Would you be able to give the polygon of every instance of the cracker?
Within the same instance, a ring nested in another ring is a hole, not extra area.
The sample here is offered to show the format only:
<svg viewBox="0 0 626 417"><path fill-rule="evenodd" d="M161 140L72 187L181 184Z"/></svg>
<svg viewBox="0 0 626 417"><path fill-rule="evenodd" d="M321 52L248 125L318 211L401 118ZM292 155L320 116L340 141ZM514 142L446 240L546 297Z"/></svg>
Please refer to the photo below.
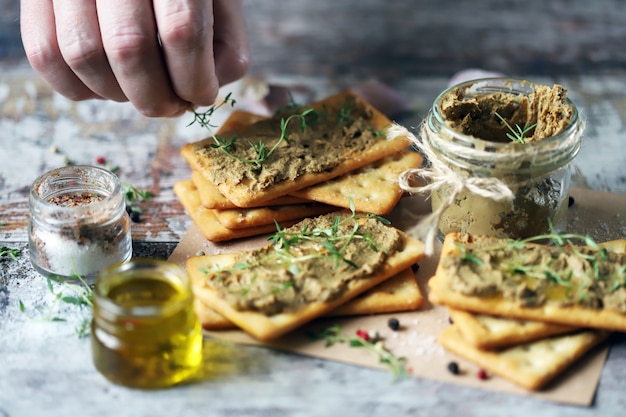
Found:
<svg viewBox="0 0 626 417"><path fill-rule="evenodd" d="M280 197L300 189L337 177L407 148L410 143L406 137L400 136L388 141L385 134L377 136L374 143L365 149L358 149L355 145L357 141L346 142L346 151L338 156L339 163L335 167L314 173L298 171L294 176L281 178L271 184L264 181L255 182L248 178L238 180L234 175L225 175L223 180L218 180L216 175L225 171L217 165L229 157L222 150L212 148L215 139L211 138L184 145L181 150L181 154L193 169L215 184L224 196L241 208ZM291 140L287 145L278 147L272 157L264 162L260 171L251 175L257 178L277 178L275 172L287 172L284 168L285 159L280 159L286 147L301 149L302 158L315 159L321 149L333 150L322 146L329 131L322 132L316 131L314 123L306 128L318 135L317 140L305 143L298 140ZM346 100L352 100L368 109L372 116L366 122L371 130L378 132L383 131L392 123L384 115L351 92L344 92L303 108L316 110L318 114L327 115L335 120L341 117ZM222 139L227 140L237 137L242 149L248 139L257 143L258 139L250 139L263 133L266 149L270 149L280 136L280 121L285 119L279 115L266 122L261 121L242 128L225 132ZM342 129L335 122L335 129ZM229 162L238 165L237 161L233 160ZM343 130L338 130L339 134L344 135ZM287 161L292 159L289 155Z"/></svg>
<svg viewBox="0 0 626 417"><path fill-rule="evenodd" d="M235 204L226 198L213 183L204 178L200 173L193 171L191 175L191 178L199 194L200 202L203 207L210 209L229 209L238 208ZM305 199L293 196L284 196L272 200L250 205L250 207L271 206L303 203L311 201Z"/></svg>
<svg viewBox="0 0 626 417"><path fill-rule="evenodd" d="M509 240L481 237L474 237L457 233L451 233L446 236L442 249L442 253L436 273L429 281L429 300L434 303L444 305L454 309L521 319L544 321L579 327L621 331L626 331L626 315L615 310L607 309L592 309L577 305L563 305L556 301L549 300L541 305L534 307L525 307L510 299L504 298L501 293L483 297L471 295L466 295L453 289L451 285L452 278L445 270L444 264L448 255L461 253L461 249L456 244L468 245L473 241L489 239L506 244Z"/></svg>
<svg viewBox="0 0 626 417"><path fill-rule="evenodd" d="M220 242L272 233L276 231L276 226L272 224L244 229L231 229L227 228L221 224L215 215L213 210L207 209L201 206L196 188L191 180L182 180L174 184L174 191L183 206L194 223L198 228L206 239L213 242ZM296 220L284 222L281 226L288 226L296 222Z"/></svg>
<svg viewBox="0 0 626 417"><path fill-rule="evenodd" d="M479 349L496 349L537 340L550 336L574 332L580 328L576 327L538 321L513 319L483 314L474 314L459 310L448 308L448 313L456 328L467 342Z"/></svg>
<svg viewBox="0 0 626 417"><path fill-rule="evenodd" d="M288 221L297 220L307 217L313 217L339 210L337 207L320 203L310 202L303 204L280 205L264 207L250 208L239 208L220 210L214 210L214 215L222 225L230 229L242 229L261 226L271 224L273 226L275 221L280 223Z"/></svg>
<svg viewBox="0 0 626 417"><path fill-rule="evenodd" d="M453 324L438 336L438 342L445 348L455 354L474 363L492 373L530 390L539 390L592 348L607 338L610 332L595 330L586 330L571 334L552 337L519 345L498 351L480 350L472 344L467 342Z"/></svg>
<svg viewBox="0 0 626 417"><path fill-rule="evenodd" d="M411 268L408 268L397 275L387 280L354 298L349 302L329 312L327 316L343 316L388 313L416 310L423 305L424 299Z"/></svg>
<svg viewBox="0 0 626 417"><path fill-rule="evenodd" d="M329 181L291 193L292 195L306 199L346 208L350 208L351 201L356 211L373 213L379 215L384 215L390 213L404 193L399 185L398 178L402 172L408 169L420 166L423 158L416 152L407 151L394 154L347 174Z"/></svg>
<svg viewBox="0 0 626 417"><path fill-rule="evenodd" d="M423 306L424 298L418 286L412 269L409 268L399 274L364 292L345 304L329 312L324 316L333 317L342 316L363 315L409 311L415 310ZM236 327L234 323L217 313L199 300L196 300L196 311L202 324L205 329L215 330L232 328Z"/></svg>
<svg viewBox="0 0 626 417"><path fill-rule="evenodd" d="M398 230L402 238L402 247L390 255L381 266L372 273L361 278L349 281L343 291L335 297L326 301L317 301L311 302L294 311L290 310L268 315L258 311L246 310L238 310L220 296L217 290L205 284L208 271L231 266L236 262L237 254L226 254L192 257L187 260L186 267L191 280L195 296L207 305L259 340L265 341L273 339L320 316L325 314L406 269L424 257L424 244Z"/></svg>

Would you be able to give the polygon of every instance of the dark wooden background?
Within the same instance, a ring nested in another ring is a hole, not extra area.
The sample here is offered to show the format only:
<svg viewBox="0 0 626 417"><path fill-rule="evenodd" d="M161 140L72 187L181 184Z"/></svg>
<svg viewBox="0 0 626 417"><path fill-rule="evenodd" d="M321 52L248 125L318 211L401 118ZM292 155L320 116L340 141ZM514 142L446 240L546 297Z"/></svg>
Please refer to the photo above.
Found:
<svg viewBox="0 0 626 417"><path fill-rule="evenodd" d="M626 1L622 0L316 0L244 0L250 36L253 59L251 74L262 75L269 73L338 76L345 74L358 78L376 77L385 81L398 77L435 75L444 76L468 67L477 67L511 74L566 75L626 71ZM6 63L23 61L23 53L19 37L19 0L0 0L0 58Z"/></svg>

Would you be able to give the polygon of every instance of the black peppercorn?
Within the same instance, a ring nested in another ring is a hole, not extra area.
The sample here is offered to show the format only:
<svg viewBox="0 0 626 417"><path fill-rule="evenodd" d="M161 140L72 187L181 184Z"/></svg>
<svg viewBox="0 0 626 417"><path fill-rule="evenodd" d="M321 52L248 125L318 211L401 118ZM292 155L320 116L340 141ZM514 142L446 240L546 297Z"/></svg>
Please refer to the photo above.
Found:
<svg viewBox="0 0 626 417"><path fill-rule="evenodd" d="M140 213L136 211L132 211L130 214L131 221L135 223L139 223L141 219L140 214Z"/></svg>
<svg viewBox="0 0 626 417"><path fill-rule="evenodd" d="M400 324L398 319L394 318L390 318L388 321L388 327L392 330L396 331L400 328Z"/></svg>
<svg viewBox="0 0 626 417"><path fill-rule="evenodd" d="M574 197L570 196L569 195L568 202L568 207L572 207L574 205L575 201Z"/></svg>
<svg viewBox="0 0 626 417"><path fill-rule="evenodd" d="M458 375L460 371L458 364L455 362L450 362L447 367L450 372L455 375Z"/></svg>

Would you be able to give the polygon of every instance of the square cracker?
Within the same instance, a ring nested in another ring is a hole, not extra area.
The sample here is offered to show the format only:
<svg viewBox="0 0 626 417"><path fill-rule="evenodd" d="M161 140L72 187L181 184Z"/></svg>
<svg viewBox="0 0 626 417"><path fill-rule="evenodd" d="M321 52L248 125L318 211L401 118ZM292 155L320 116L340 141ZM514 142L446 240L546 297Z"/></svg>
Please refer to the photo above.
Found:
<svg viewBox="0 0 626 417"><path fill-rule="evenodd" d="M408 138L400 136L392 140L388 140L385 135L380 135L373 145L364 150L348 145L345 152L339 156L339 163L334 168L317 173L299 172L292 180L285 180L265 186L262 182L252 186L250 181L227 179L216 181L214 168L221 159L227 157L222 151L211 147L215 144L213 137L184 145L181 150L181 154L193 169L215 184L223 195L238 206L244 207L277 198L306 187L337 177L407 148L410 144ZM366 122L373 131L385 130L392 122L381 113L352 92L344 92L302 108L303 110L311 108L336 118L340 116L346 100L350 99L363 106L370 112L371 116ZM242 128L228 131L223 134L224 139L235 138L244 142L260 130L258 124L266 121L261 121ZM280 136L280 115L270 119L272 134L264 140L266 148L270 149ZM304 154L308 154L313 157L309 144L293 140L289 142L289 147L301 147ZM272 168L267 161L257 175L261 178L268 175ZM272 157L279 161L283 147L278 147ZM323 138L329 132L319 132L319 142L327 141ZM274 169L282 169L277 164Z"/></svg>
<svg viewBox="0 0 626 417"><path fill-rule="evenodd" d="M446 257L462 252L458 245L469 247L474 239L489 239L503 243L509 242L509 240L474 236L457 233L450 233L445 238L439 263L435 275L429 279L429 300L433 303L460 310L521 319L543 321L584 328L593 328L618 331L626 331L626 315L615 310L607 309L592 309L577 305L565 306L558 302L548 301L538 307L526 307L519 305L516 301L505 298L500 294L482 297L471 295L466 295L453 289L451 285L452 277L447 274L443 265L446 261ZM619 241L614 241L609 247L620 247Z"/></svg>
<svg viewBox="0 0 626 417"><path fill-rule="evenodd" d="M331 317L387 313L416 310L422 306L424 298L417 284L414 274L410 268L353 298L343 305L329 312L324 316ZM195 303L195 310L204 328L210 330L227 329L236 327L234 323L217 313L196 298Z"/></svg>
<svg viewBox="0 0 626 417"><path fill-rule="evenodd" d="M457 330L455 325L451 325L439 335L438 341L444 348L457 355L474 363L488 371L511 381L525 388L532 390L539 390L592 348L607 338L610 332L597 330L586 330L570 334L552 337L515 346L499 351L480 350L472 344L467 342Z"/></svg>
<svg viewBox="0 0 626 417"><path fill-rule="evenodd" d="M449 308L447 310L456 328L462 335L466 342L481 350L496 349L537 340L550 336L574 332L581 329L576 327L538 321L514 319L483 314L474 314Z"/></svg>
<svg viewBox="0 0 626 417"><path fill-rule="evenodd" d="M195 171L193 171L191 175L191 179L198 191L201 205L208 209L217 209L221 210L239 208L234 203L226 198L213 183L209 181L201 174ZM310 202L310 200L288 195L270 201L258 202L260 203L250 205L249 207L262 207L295 204Z"/></svg>
<svg viewBox="0 0 626 417"><path fill-rule="evenodd" d="M271 224L275 226L275 221L280 223L288 221L299 220L308 217L312 217L340 210L340 208L322 203L308 202L308 203L249 208L238 208L219 210L213 210L215 216L221 224L230 229L243 229Z"/></svg>
<svg viewBox="0 0 626 417"><path fill-rule="evenodd" d="M359 279L350 281L343 292L333 300L312 302L295 311L283 312L271 315L267 315L256 311L237 310L219 295L218 291L205 284L207 273L218 268L223 268L231 266L236 262L237 254L226 254L192 257L187 260L186 268L191 280L194 293L198 299L254 337L262 341L271 340L292 330L336 308L413 265L424 257L424 244L400 231L403 241L403 246L386 259L385 264L372 273Z"/></svg>
<svg viewBox="0 0 626 417"><path fill-rule="evenodd" d="M291 195L340 207L350 208L351 201L357 211L373 213L379 215L384 215L390 213L404 193L399 185L398 178L403 171L420 166L423 158L416 152L407 151L391 155L340 177L300 190L291 193Z"/></svg>
<svg viewBox="0 0 626 417"><path fill-rule="evenodd" d="M189 216L205 238L213 242L220 242L272 233L276 231L276 226L272 224L241 229L229 229L222 225L215 215L213 210L207 209L201 206L196 188L191 180L182 180L174 184L174 191ZM285 227L297 222L297 220L282 222L281 226Z"/></svg>

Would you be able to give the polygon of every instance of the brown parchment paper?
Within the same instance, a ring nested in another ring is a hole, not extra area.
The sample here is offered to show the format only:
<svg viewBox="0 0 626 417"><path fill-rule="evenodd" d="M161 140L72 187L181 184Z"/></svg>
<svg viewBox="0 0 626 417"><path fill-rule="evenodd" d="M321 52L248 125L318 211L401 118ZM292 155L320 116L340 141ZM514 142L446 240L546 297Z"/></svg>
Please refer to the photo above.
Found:
<svg viewBox="0 0 626 417"><path fill-rule="evenodd" d="M599 346L542 390L537 392L528 391L496 376L483 381L477 378L478 367L447 352L435 341L438 334L449 325L448 316L444 308L426 302L418 311L337 319L319 319L270 343L261 343L242 331L234 330L205 332L206 336L239 344L263 346L355 365L380 369L386 369L376 358L363 349L351 348L345 344L337 344L326 348L323 341L311 341L306 332L338 324L346 334L354 334L357 329L377 330L384 341L385 347L398 356L404 356L407 360L407 366L412 376L430 379L495 391L535 397L550 401L584 406L591 405L609 349L609 343ZM626 237L626 196L578 188L573 188L571 194L575 201L568 214L569 231L586 234L598 241L604 241ZM209 254L234 252L257 247L267 242L267 236L218 244L207 241L193 224L172 254L169 260L184 266L186 259L201 252ZM408 196L403 198L392 213L388 217L396 227L407 230L423 215L430 210L429 202L420 196ZM441 246L438 244L434 255L422 261L415 276L421 289L427 296L427 281L434 274ZM452 375L447 369L447 364L452 360L457 361L465 372L461 375ZM402 326L399 331L393 331L387 327L387 320L391 317L397 318Z"/></svg>

